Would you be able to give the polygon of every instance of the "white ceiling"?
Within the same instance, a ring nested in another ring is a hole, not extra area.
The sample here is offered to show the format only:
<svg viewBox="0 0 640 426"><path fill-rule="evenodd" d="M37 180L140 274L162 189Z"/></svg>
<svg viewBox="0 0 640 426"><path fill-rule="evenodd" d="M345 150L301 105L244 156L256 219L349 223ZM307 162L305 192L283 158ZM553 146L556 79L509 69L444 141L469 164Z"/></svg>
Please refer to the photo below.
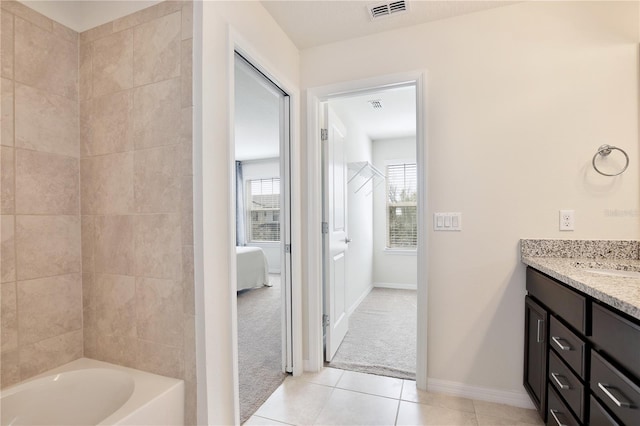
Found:
<svg viewBox="0 0 640 426"><path fill-rule="evenodd" d="M461 1L452 0L446 1L416 0L407 0L409 7L408 13L388 16L372 21L368 16L367 6L385 2L377 0L343 0L339 1L323 0L262 0L263 5L298 48L303 49L386 31L466 14L516 3L515 1L483 1L479 0Z"/></svg>

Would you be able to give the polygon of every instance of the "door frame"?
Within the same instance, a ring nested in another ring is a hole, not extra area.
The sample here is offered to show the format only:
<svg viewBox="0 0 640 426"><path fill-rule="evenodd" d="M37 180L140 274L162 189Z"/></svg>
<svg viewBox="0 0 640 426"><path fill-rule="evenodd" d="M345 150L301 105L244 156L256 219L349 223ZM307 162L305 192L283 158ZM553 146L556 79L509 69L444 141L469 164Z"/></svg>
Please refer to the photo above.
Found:
<svg viewBox="0 0 640 426"><path fill-rule="evenodd" d="M428 227L428 176L426 169L428 162L428 150L426 134L427 71L419 71L380 76L311 88L307 90L307 159L308 229L306 250L308 292L307 303L309 316L307 329L308 357L304 365L306 371L317 372L323 368L322 315L323 311L322 278L323 271L322 264L322 172L320 104L332 98L409 84L415 85L416 91L416 153L418 188L417 299L417 355L416 376L417 388L426 390L427 386L428 282L428 246L427 241Z"/></svg>

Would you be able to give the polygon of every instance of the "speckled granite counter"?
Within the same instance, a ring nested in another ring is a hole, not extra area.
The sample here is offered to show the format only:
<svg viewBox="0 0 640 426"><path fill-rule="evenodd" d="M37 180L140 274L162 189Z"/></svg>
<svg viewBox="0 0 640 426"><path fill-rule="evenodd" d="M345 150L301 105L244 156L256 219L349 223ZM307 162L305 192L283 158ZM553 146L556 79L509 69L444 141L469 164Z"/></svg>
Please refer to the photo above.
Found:
<svg viewBox="0 0 640 426"><path fill-rule="evenodd" d="M584 266L616 269L612 266L624 265L623 270L640 271L640 260L638 255L640 247L639 241L543 240L522 239L521 244L522 262L584 293L640 320L640 278L621 277L607 276L587 271Z"/></svg>

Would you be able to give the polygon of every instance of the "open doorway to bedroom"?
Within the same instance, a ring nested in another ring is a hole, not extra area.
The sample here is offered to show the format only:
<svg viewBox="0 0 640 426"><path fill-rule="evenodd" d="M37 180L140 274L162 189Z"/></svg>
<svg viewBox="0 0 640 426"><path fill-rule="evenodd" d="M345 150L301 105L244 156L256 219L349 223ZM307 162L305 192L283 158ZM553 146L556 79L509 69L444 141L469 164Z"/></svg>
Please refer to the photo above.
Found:
<svg viewBox="0 0 640 426"><path fill-rule="evenodd" d="M291 368L291 283L290 234L289 96L242 56L236 52L234 70L234 94L235 102L234 125L236 224L235 229L237 292L238 356L240 421L246 421L282 382Z"/></svg>

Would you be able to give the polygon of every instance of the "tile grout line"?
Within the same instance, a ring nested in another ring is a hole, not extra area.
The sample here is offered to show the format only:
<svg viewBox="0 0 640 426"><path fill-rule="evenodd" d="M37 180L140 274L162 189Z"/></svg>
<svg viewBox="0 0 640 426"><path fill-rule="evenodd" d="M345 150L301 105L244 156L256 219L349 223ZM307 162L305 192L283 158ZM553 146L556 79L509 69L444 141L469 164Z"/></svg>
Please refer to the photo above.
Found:
<svg viewBox="0 0 640 426"><path fill-rule="evenodd" d="M400 407L402 399L401 400L403 393L405 384L405 380L402 380L401 390L400 394L400 398L398 399L398 403L396 411L396 417L395 415L394 425L397 425L399 415Z"/></svg>

